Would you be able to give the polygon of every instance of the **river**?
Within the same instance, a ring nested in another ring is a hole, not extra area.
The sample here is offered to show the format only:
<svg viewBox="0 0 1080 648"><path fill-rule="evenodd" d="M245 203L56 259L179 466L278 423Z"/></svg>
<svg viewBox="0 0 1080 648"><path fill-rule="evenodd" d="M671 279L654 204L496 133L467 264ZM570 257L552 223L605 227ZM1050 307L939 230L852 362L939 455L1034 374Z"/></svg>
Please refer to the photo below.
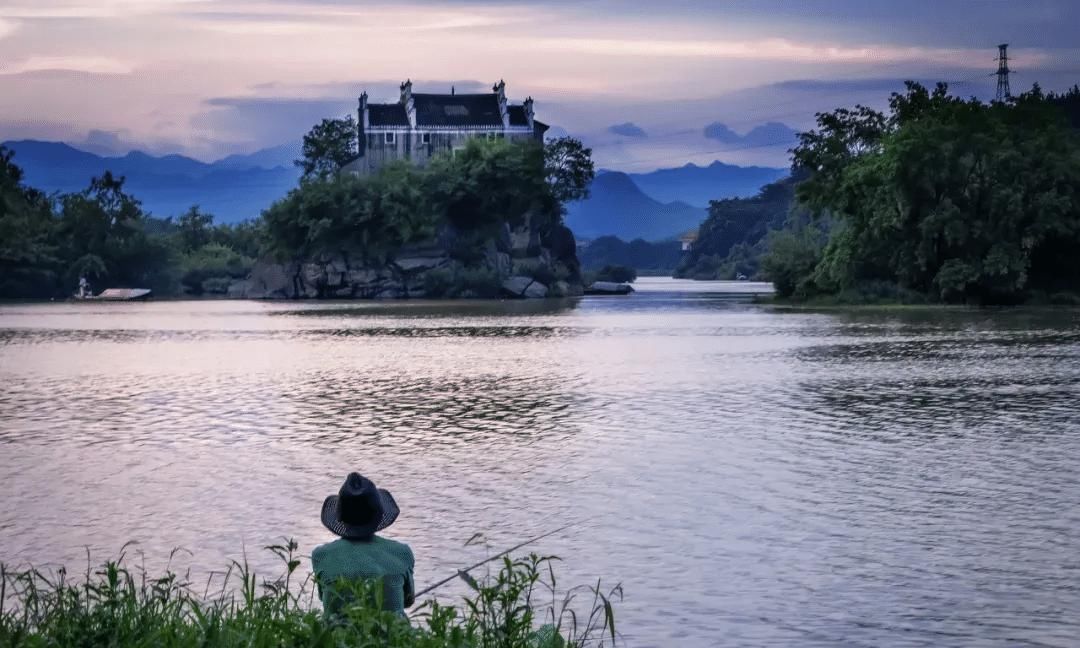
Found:
<svg viewBox="0 0 1080 648"><path fill-rule="evenodd" d="M0 560L10 564L85 566L86 549L105 559L131 539L150 565L160 565L175 546L192 550L174 559L198 569L219 568L243 552L265 573L272 565L260 547L290 535L307 551L331 537L319 524L319 506L348 470L360 470L394 493L403 513L387 534L413 545L420 587L480 557L564 524L574 525L534 548L561 556L560 583L623 583L626 598L615 610L627 646L1076 646L1080 620L1080 310L859 309L815 311L758 305L725 291L749 287L642 279L636 295L562 302L269 303L224 301L0 305ZM491 546L462 546L477 531Z"/></svg>

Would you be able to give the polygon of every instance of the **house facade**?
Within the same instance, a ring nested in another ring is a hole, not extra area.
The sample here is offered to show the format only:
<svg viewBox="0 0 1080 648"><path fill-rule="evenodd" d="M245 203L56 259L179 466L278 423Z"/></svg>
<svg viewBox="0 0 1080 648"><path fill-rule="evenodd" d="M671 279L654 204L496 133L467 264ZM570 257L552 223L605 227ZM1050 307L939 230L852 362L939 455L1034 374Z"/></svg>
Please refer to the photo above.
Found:
<svg viewBox="0 0 1080 648"><path fill-rule="evenodd" d="M463 147L470 138L481 137L522 141L542 141L548 126L534 118L533 101L530 96L520 106L508 103L503 80L494 85L491 93L459 94L452 89L449 94L414 93L411 80L401 84L399 101L395 103L370 103L366 91L359 97L358 120L358 156L341 170L363 176L373 173L389 162L401 159L423 167L434 157Z"/></svg>

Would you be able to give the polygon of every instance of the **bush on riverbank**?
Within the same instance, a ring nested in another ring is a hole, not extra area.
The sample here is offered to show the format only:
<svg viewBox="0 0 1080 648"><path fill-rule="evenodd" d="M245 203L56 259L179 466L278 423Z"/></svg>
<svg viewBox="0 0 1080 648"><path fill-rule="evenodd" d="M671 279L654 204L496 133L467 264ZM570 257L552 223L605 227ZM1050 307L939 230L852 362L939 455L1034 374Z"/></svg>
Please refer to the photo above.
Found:
<svg viewBox="0 0 1080 648"><path fill-rule="evenodd" d="M536 648L613 646L617 635L611 600L621 598L621 587L604 593L597 587L573 589L560 599L556 594L552 557L504 558L497 573L478 581L463 575L472 592L458 608L431 601L414 610L411 621L380 610L381 587L359 587L340 617L328 618L312 606L315 596L311 577L298 581L299 558L294 541L266 548L281 557L285 571L278 579L260 582L246 562L234 562L217 582L212 576L201 593L183 576L170 572L156 578L125 563L124 554L75 580L63 569L50 574L35 570L13 572L0 564L0 647L69 646L201 646L208 647L259 646L347 646L401 648ZM578 593L591 595L591 609L580 619L571 609Z"/></svg>
<svg viewBox="0 0 1080 648"><path fill-rule="evenodd" d="M607 265L595 272L587 273L589 279L589 283L596 281L622 283L632 283L637 280L638 274L635 268L618 265Z"/></svg>

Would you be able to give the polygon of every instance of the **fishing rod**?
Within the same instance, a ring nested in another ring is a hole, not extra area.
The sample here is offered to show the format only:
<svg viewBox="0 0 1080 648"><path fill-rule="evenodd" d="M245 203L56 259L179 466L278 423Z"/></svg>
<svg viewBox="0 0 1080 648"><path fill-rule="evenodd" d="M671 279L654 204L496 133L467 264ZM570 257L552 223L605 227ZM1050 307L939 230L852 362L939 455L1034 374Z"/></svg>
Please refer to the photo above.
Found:
<svg viewBox="0 0 1080 648"><path fill-rule="evenodd" d="M498 554L490 557L466 568L458 570L455 574L436 583L415 594L415 598L419 598L424 595L444 585L457 578L462 577L471 571L521 548L567 529L572 525L569 524L549 532L525 541Z"/></svg>

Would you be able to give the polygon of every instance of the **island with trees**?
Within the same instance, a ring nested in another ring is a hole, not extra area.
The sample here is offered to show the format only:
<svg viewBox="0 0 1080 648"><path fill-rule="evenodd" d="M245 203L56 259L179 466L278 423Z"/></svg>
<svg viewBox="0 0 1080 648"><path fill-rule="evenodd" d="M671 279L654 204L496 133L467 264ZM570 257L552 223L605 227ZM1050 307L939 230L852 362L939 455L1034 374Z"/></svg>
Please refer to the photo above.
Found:
<svg viewBox="0 0 1080 648"><path fill-rule="evenodd" d="M213 217L195 206L176 219L153 217L124 188L124 179L107 172L76 194L49 195L26 185L11 151L0 150L0 297L37 299L68 297L83 276L95 287L145 287L162 296L225 296L248 298L542 297L580 295L584 288L573 235L563 222L564 203L585 197L594 172L589 150L570 137L539 144L478 139L421 169L403 162L392 164L365 178L338 172L353 145L347 120L325 120L305 136L299 186L268 207L258 219L235 225L214 224Z"/></svg>

